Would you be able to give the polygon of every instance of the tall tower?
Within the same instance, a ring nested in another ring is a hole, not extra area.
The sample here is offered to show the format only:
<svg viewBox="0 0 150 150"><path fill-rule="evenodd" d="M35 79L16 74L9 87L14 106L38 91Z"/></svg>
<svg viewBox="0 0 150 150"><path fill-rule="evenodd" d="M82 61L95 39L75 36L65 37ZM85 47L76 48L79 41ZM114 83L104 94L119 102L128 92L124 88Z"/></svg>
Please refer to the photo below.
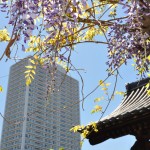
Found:
<svg viewBox="0 0 150 150"><path fill-rule="evenodd" d="M47 91L47 83L50 79L49 74L44 68L38 67L37 66L35 78L29 87L25 85L25 80L24 73L26 70L25 66L29 65L29 59L24 59L11 67L10 71L8 87L7 97L4 116L8 120L4 120L3 125L2 137L1 144L1 150L47 150L51 149L58 150L61 146L66 150L80 150L80 136L69 131L71 127L80 123L79 104L79 85L78 81L69 76L65 74L65 72L62 67L58 66L58 69L56 73L56 88L55 92L50 95L46 101ZM60 85L59 91L57 90Z"/></svg>

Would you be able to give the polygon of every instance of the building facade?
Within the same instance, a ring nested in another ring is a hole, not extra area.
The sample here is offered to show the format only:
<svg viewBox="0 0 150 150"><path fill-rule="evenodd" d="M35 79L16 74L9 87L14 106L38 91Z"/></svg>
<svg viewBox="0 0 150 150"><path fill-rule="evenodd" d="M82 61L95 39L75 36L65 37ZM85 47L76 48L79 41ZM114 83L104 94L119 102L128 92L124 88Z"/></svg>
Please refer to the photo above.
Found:
<svg viewBox="0 0 150 150"><path fill-rule="evenodd" d="M7 97L4 115L6 119L3 123L3 128L1 142L1 150L47 150L51 149L58 150L61 146L66 150L80 150L80 136L69 131L71 127L80 123L79 104L79 86L78 81L69 76L65 74L64 70L59 65L56 73L55 82L55 90L46 100L47 92L47 84L50 79L50 74L43 68L37 66L35 78L29 87L25 85L25 77L24 73L26 70L25 66L29 65L29 59L24 59L11 67L9 77ZM60 87L59 92L58 89L59 85Z"/></svg>

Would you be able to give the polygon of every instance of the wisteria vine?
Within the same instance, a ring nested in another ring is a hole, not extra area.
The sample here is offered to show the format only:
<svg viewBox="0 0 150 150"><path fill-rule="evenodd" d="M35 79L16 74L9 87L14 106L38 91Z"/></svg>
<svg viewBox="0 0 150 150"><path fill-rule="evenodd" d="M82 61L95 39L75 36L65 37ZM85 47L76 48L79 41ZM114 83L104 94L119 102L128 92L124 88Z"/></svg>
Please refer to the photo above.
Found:
<svg viewBox="0 0 150 150"><path fill-rule="evenodd" d="M7 48L5 52L6 56L10 58L11 46L19 41L23 41L22 45L22 49L25 50L25 46L29 41L30 45L38 39L41 42L37 42L37 48L33 47L34 43L30 49L36 49L35 52L41 58L45 59L44 66L48 68L51 66L56 68L56 59L65 62L70 63L70 54L75 44L87 42L104 43L108 43L108 60L109 72L125 63L126 64L128 59L134 59L135 63L135 68L142 74L149 71L149 64L150 60L149 56L150 52L150 37L149 39L150 31L150 4L149 0L109 0L103 0L99 1L95 0L90 1L82 0L12 0L10 1L6 0L2 0L0 7L1 11L7 13L9 20L9 25L12 26L12 31L10 41ZM122 10L125 9L124 14L127 16L125 17L118 18L116 11L118 5L119 9L123 6ZM105 36L106 42L94 40L94 36L98 35L101 32ZM101 17L113 8L115 8L109 17L112 17L106 21ZM39 21L39 23L35 23Z"/></svg>
<svg viewBox="0 0 150 150"><path fill-rule="evenodd" d="M143 3L140 1L135 1L131 4L133 5L127 9L128 17L124 22L122 20L118 20L110 27L109 38L110 36L108 47L109 56L108 57L109 61L107 62L108 66L109 64L110 70L119 66L123 63L125 63L126 64L128 59L134 58L135 60L136 68L139 72L140 74L144 74L144 73L149 71L149 66L150 60L148 56L150 55L150 3L147 1L143 1Z"/></svg>

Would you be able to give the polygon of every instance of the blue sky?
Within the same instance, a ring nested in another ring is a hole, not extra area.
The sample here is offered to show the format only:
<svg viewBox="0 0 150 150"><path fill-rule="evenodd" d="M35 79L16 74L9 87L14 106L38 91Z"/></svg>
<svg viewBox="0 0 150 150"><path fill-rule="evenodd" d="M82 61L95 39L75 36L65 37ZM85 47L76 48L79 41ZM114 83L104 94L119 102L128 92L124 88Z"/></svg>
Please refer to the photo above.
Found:
<svg viewBox="0 0 150 150"><path fill-rule="evenodd" d="M77 68L84 68L86 71L86 73L82 73L84 79L85 87L85 95L89 93L91 90L95 88L98 83L99 80L101 80L105 79L107 75L106 71L107 67L105 63L107 59L107 48L101 45L88 44L86 45L81 45L76 47L76 51L77 51L74 55L72 59ZM115 150L129 150L133 144L135 140L136 139L132 136L127 136L125 137L113 140L109 140L101 144L94 146L89 145L88 141L86 141L83 145L83 149L81 150L110 150L108 149ZM94 114L90 114L90 112L93 108L95 104L93 102L95 98L100 97L104 94L103 93L100 88L98 90L88 97L85 101L84 106L85 109L84 112L81 108L81 124L86 124L92 121L96 121L100 119L100 114L98 113ZM117 89L115 90L121 91L125 91L125 84L129 82L129 83L135 81L137 78L136 74L134 71L133 67L131 66L132 62L130 61L127 68L127 66L122 66L124 67L120 69L120 75L121 75L123 79L119 78L119 81L117 85ZM115 98L111 103L105 115L109 114L110 113L118 106L122 99L122 97L120 96L115 96ZM107 82L114 84L114 77L110 78ZM106 101L105 100L98 103L104 107L106 105ZM77 77L71 74L73 76L77 78L79 77Z"/></svg>
<svg viewBox="0 0 150 150"><path fill-rule="evenodd" d="M85 69L81 73L83 77L85 86L84 87L84 92L86 96L92 89L94 89L98 84L99 80L101 80L105 79L107 75L106 71L107 67L105 63L107 59L107 49L106 47L102 45L87 44L85 45L84 44L76 46L74 53L73 51L72 59L72 63L76 66L74 67L81 69ZM122 138L111 140L105 141L104 143L93 146L90 145L86 139L82 147L82 150L110 150L108 149L115 150L129 150L129 149L133 144L135 140L135 138L131 136L127 136ZM84 112L81 107L81 124L85 125L92 121L97 121L100 117L100 113L92 114L90 112L93 108L95 104L93 102L95 98L100 97L104 95L102 91L99 89L96 91L85 100L84 105ZM6 62L5 63L5 59L3 59L0 64L0 77L5 76L7 77L0 78L0 84L3 86L4 90L0 95L0 111L3 115L6 96L8 79L9 69L11 65L15 63L14 61L10 60ZM121 91L125 91L125 83L131 82L135 81L137 77L132 66L131 67L132 62L129 62L128 66L123 66L120 70L120 75L121 75L123 79L119 78L119 81L117 85L117 89L115 90ZM110 113L118 106L121 101L122 97L120 96L116 96L114 100L113 99L105 115L106 115ZM70 72L69 75L79 80L80 82L80 89L81 87L81 82L79 76L74 72ZM104 107L106 105L106 101L104 100L98 104ZM114 79L113 77L106 81L113 84L110 87L113 85ZM2 129L2 123L3 119L1 117L0 119L0 132ZM2 50L4 49L4 45L2 45Z"/></svg>
<svg viewBox="0 0 150 150"><path fill-rule="evenodd" d="M84 71L81 71L84 81L84 94L86 95L98 85L99 80L101 80L105 79L107 75L106 68L108 67L104 64L107 60L107 47L102 45L90 44L84 44L76 46L75 50L73 53L72 58L72 62L75 66L78 69L84 69ZM88 142L86 139L82 147L82 150L129 150L135 141L135 138L132 136L127 136L120 138L106 141L102 143L95 146L91 146ZM85 125L92 121L96 121L99 120L101 114L97 113L92 115L90 112L93 108L95 104L93 102L95 98L103 96L103 92L99 89L96 91L85 100L84 105L84 112L81 107L81 124ZM10 66L16 62L12 60L8 60L6 63L4 58L0 63L0 85L2 85L4 89L4 90L0 95L0 111L3 115L4 113L4 109L6 97L9 70ZM132 82L137 80L138 78L136 75L136 73L131 65L133 61L129 61L128 66L123 66L120 70L120 75L121 75L123 79L119 78L119 79L116 90L121 91L125 91L125 84L128 83ZM110 113L120 104L122 97L118 96L116 96L114 100L112 100L110 105L106 113L104 114L106 115ZM75 72L72 72L68 74L80 81L80 90L81 88L81 81L79 77ZM0 50L0 57L6 45L5 43L1 44L0 45L1 49ZM111 89L113 88L114 79L113 77L107 80L107 82L111 83L112 88ZM3 118L1 116L0 119L0 133L1 135ZM100 105L104 107L106 104L106 100L99 102L99 106ZM1 20L1 27L5 24L7 24L3 17ZM25 55L21 52L19 52L19 56L23 57L22 54L26 56L29 54L25 54ZM2 77L5 76L7 77Z"/></svg>

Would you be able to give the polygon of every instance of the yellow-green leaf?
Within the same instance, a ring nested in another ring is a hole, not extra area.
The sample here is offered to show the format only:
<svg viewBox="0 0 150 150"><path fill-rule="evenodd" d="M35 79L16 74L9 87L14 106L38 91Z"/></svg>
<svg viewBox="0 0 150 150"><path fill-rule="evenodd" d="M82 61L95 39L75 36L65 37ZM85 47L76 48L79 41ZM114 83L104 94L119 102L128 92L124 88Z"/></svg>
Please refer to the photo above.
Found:
<svg viewBox="0 0 150 150"><path fill-rule="evenodd" d="M60 148L58 149L60 150L66 150L62 147Z"/></svg>
<svg viewBox="0 0 150 150"><path fill-rule="evenodd" d="M111 83L106 83L105 86L110 86Z"/></svg>
<svg viewBox="0 0 150 150"><path fill-rule="evenodd" d="M78 125L73 127L69 130L75 132L76 132L80 129L83 129L85 127L83 126Z"/></svg>
<svg viewBox="0 0 150 150"><path fill-rule="evenodd" d="M147 84L146 85L147 90L150 86L150 83L149 83Z"/></svg>
<svg viewBox="0 0 150 150"><path fill-rule="evenodd" d="M23 73L30 73L31 71L32 70L28 70Z"/></svg>
<svg viewBox="0 0 150 150"><path fill-rule="evenodd" d="M100 80L99 83L100 86L104 86L105 85L103 80Z"/></svg>
<svg viewBox="0 0 150 150"><path fill-rule="evenodd" d="M92 114L97 112L102 111L102 107L98 105L97 104L91 112Z"/></svg>
<svg viewBox="0 0 150 150"><path fill-rule="evenodd" d="M34 77L31 73L30 76L33 80L34 78Z"/></svg>
<svg viewBox="0 0 150 150"><path fill-rule="evenodd" d="M122 92L116 91L115 93L118 95L124 95L125 93L126 92Z"/></svg>
<svg viewBox="0 0 150 150"><path fill-rule="evenodd" d="M25 78L29 77L30 74L26 74L25 77Z"/></svg>
<svg viewBox="0 0 150 150"><path fill-rule="evenodd" d="M96 132L98 132L97 126L96 122L91 122L90 125L94 128L92 129Z"/></svg>
<svg viewBox="0 0 150 150"><path fill-rule="evenodd" d="M103 80L100 80L99 83L100 86L103 82Z"/></svg>
<svg viewBox="0 0 150 150"><path fill-rule="evenodd" d="M0 86L0 92L4 91L3 90L2 86Z"/></svg>
<svg viewBox="0 0 150 150"><path fill-rule="evenodd" d="M38 59L40 57L38 55L34 55L34 59Z"/></svg>
<svg viewBox="0 0 150 150"><path fill-rule="evenodd" d="M35 71L33 70L30 71L35 75Z"/></svg>
<svg viewBox="0 0 150 150"><path fill-rule="evenodd" d="M95 108L96 111L101 111L102 109L102 107L98 105L96 105Z"/></svg>
<svg viewBox="0 0 150 150"><path fill-rule="evenodd" d="M31 83L31 78L28 77L26 80L26 84L28 87Z"/></svg>
<svg viewBox="0 0 150 150"><path fill-rule="evenodd" d="M108 90L108 88L102 88L103 92L104 91Z"/></svg>
<svg viewBox="0 0 150 150"><path fill-rule="evenodd" d="M34 60L30 60L31 63L34 64L35 64L35 61Z"/></svg>
<svg viewBox="0 0 150 150"><path fill-rule="evenodd" d="M5 41L9 41L10 39L8 31L5 29L1 30L0 31L0 42Z"/></svg>
<svg viewBox="0 0 150 150"><path fill-rule="evenodd" d="M147 90L147 93L150 97L150 90Z"/></svg>
<svg viewBox="0 0 150 150"><path fill-rule="evenodd" d="M147 58L150 62L150 54Z"/></svg>
<svg viewBox="0 0 150 150"><path fill-rule="evenodd" d="M80 141L80 147L82 147L83 143L83 141Z"/></svg>
<svg viewBox="0 0 150 150"><path fill-rule="evenodd" d="M102 99L99 98L95 98L94 102L98 102Z"/></svg>
<svg viewBox="0 0 150 150"><path fill-rule="evenodd" d="M94 102L99 102L99 101L104 99L103 95L102 97L96 98L95 98Z"/></svg>
<svg viewBox="0 0 150 150"><path fill-rule="evenodd" d="M82 134L80 135L84 138L86 138L89 133L89 131L88 130L84 130Z"/></svg>
<svg viewBox="0 0 150 150"><path fill-rule="evenodd" d="M26 68L31 69L34 67L32 66L25 66Z"/></svg>

